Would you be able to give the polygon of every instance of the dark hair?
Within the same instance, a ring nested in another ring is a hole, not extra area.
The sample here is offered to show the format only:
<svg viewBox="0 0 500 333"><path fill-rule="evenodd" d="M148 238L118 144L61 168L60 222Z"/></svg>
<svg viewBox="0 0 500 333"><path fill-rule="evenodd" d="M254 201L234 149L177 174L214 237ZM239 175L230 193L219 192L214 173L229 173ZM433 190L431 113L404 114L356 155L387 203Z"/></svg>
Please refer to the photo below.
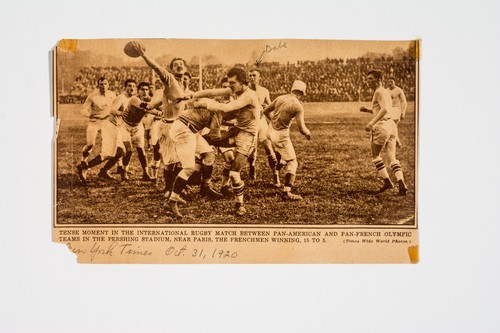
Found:
<svg viewBox="0 0 500 333"><path fill-rule="evenodd" d="M139 90L144 86L148 87L149 90L149 86L151 84L147 82L140 82L137 87L138 91Z"/></svg>
<svg viewBox="0 0 500 333"><path fill-rule="evenodd" d="M395 77L394 76L390 76L386 79L388 80L392 80L395 81Z"/></svg>
<svg viewBox="0 0 500 333"><path fill-rule="evenodd" d="M251 68L249 71L249 73L252 72L257 72L261 75L262 74L259 69L254 67L255 68Z"/></svg>
<svg viewBox="0 0 500 333"><path fill-rule="evenodd" d="M232 77L236 77L237 81L241 83L242 84L248 84L248 81L246 72L244 69L236 67L232 67L228 72L227 76L228 78Z"/></svg>
<svg viewBox="0 0 500 333"><path fill-rule="evenodd" d="M109 80L107 78L103 76L104 77L100 77L97 81L99 83L105 80Z"/></svg>
<svg viewBox="0 0 500 333"><path fill-rule="evenodd" d="M368 75L373 75L375 79L380 80L382 79L383 75L383 74L382 70L378 69L374 69L370 70L367 74Z"/></svg>
<svg viewBox="0 0 500 333"><path fill-rule="evenodd" d="M137 83L134 79L128 79L124 81L124 85L125 87L130 83L138 84Z"/></svg>
<svg viewBox="0 0 500 333"><path fill-rule="evenodd" d="M221 81L221 86L223 83L227 83L228 81L228 77L226 76L222 78Z"/></svg>
<svg viewBox="0 0 500 333"><path fill-rule="evenodd" d="M183 62L185 67L187 68L187 65L185 60L181 58L177 57L178 58L175 58L171 60L169 68L172 70L173 68L173 63L178 60L184 61Z"/></svg>
<svg viewBox="0 0 500 333"><path fill-rule="evenodd" d="M188 71L187 71L183 74L189 77L191 80L192 76L191 73Z"/></svg>

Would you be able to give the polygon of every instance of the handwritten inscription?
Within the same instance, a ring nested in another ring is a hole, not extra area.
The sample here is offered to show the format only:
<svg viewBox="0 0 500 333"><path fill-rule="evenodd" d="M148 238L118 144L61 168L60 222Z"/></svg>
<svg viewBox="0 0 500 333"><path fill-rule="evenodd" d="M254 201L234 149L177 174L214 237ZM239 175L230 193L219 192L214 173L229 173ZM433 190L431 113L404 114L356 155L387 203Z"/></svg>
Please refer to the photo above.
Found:
<svg viewBox="0 0 500 333"><path fill-rule="evenodd" d="M194 258L207 259L234 259L238 256L238 252L222 249L218 249L216 248L208 250L201 248L190 248L186 245L179 247L170 246L165 252L165 256L169 256L182 257L187 255Z"/></svg>
<svg viewBox="0 0 500 333"><path fill-rule="evenodd" d="M152 250L145 249L131 243L120 244L116 242L104 245L97 242L94 242L90 249L83 249L75 246L71 243L67 243L68 248L75 254L86 254L90 255L90 262L94 261L99 256L109 257L118 256L153 256L154 254ZM237 252L225 249L213 248L208 249L202 248L193 248L185 245L176 247L170 245L164 252L164 256L181 257L187 256L189 257L201 259L233 259L237 258L238 254Z"/></svg>
<svg viewBox="0 0 500 333"><path fill-rule="evenodd" d="M257 67L261 64L263 60L262 59L265 53L266 54L271 53L279 50L287 48L287 43L285 42L279 41L279 44L277 45L270 45L266 44L266 45L260 56L255 62L255 66L257 66Z"/></svg>

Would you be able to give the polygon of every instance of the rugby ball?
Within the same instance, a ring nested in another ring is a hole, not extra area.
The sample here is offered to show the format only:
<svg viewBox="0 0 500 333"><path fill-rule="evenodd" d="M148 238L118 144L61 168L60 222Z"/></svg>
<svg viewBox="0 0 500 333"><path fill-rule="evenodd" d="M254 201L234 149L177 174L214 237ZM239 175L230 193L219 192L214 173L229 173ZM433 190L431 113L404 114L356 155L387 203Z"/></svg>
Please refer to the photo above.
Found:
<svg viewBox="0 0 500 333"><path fill-rule="evenodd" d="M137 42L127 42L129 43L125 44L124 49L123 49L125 54L130 57L136 58L140 56L140 54L138 53L135 45L137 45L140 47L145 51L145 49L142 45Z"/></svg>

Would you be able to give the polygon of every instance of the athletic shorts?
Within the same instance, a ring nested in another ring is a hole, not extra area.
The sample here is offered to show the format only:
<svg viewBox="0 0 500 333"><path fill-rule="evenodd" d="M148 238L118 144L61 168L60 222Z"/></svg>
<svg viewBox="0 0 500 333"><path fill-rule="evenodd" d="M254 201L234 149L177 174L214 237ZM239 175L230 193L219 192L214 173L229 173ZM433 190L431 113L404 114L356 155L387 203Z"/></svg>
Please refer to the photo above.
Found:
<svg viewBox="0 0 500 333"><path fill-rule="evenodd" d="M398 135L397 124L391 119L382 119L373 127L372 136L372 143L378 145L382 146L396 139Z"/></svg>
<svg viewBox="0 0 500 333"><path fill-rule="evenodd" d="M256 133L252 133L241 130L235 137L235 140L236 152L240 153L248 157L256 147L257 136Z"/></svg>
<svg viewBox="0 0 500 333"><path fill-rule="evenodd" d="M292 143L290 137L290 129L284 129L279 131L275 130L272 126L269 126L268 135L269 140L272 142L273 149L280 154L283 160L287 161L296 160L296 154Z"/></svg>
<svg viewBox="0 0 500 333"><path fill-rule="evenodd" d="M102 128L103 123L107 120L104 119L94 118L90 118L88 122L88 123L86 131L86 145L90 146L90 145L94 146L98 132L100 132Z"/></svg>
<svg viewBox="0 0 500 333"><path fill-rule="evenodd" d="M160 146L160 150L161 161L164 165L168 165L178 163L179 159L173 141L170 136L170 129L173 123L166 123L162 121L155 121L152 128L157 128L158 134L159 138L158 141ZM156 123L160 123L157 126Z"/></svg>
<svg viewBox="0 0 500 333"><path fill-rule="evenodd" d="M195 169L195 156L204 153L212 151L212 147L203 139L199 133L194 133L183 123L179 120L175 120L170 128L169 133L179 160L183 169Z"/></svg>
<svg viewBox="0 0 500 333"><path fill-rule="evenodd" d="M102 146L101 155L103 158L116 156L117 148L121 147L124 151L124 146L121 138L120 127L114 124L109 121L104 121L102 125L101 135L102 137Z"/></svg>
<svg viewBox="0 0 500 333"><path fill-rule="evenodd" d="M144 127L142 123L140 123L136 126L131 126L124 122L121 125L124 130L124 132L122 129L122 135L123 133L124 137L122 137L123 142L131 142L135 147L144 148L145 141L144 134Z"/></svg>
<svg viewBox="0 0 500 333"><path fill-rule="evenodd" d="M150 144L153 146L157 144L160 138L162 133L161 128L163 122L160 120L154 120L151 125L150 130Z"/></svg>

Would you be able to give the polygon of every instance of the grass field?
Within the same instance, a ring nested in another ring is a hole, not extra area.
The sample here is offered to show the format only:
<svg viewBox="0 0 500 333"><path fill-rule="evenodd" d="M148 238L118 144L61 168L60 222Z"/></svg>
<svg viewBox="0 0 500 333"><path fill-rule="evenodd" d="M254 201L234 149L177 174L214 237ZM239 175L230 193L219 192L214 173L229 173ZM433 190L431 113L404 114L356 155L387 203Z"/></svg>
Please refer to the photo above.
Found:
<svg viewBox="0 0 500 333"><path fill-rule="evenodd" d="M247 181L245 197L248 214L243 217L232 216L233 200L209 201L198 197L198 187L190 187L185 197L189 205L180 209L185 216L182 220L172 218L165 207L160 183L158 188L151 183L141 181L142 172L135 153L132 158L131 167L132 175L129 181L105 181L97 178L98 167L89 171L87 185L81 185L74 172L81 159L81 150L85 142L86 119L78 113L80 105L59 104L60 127L57 142L57 182L56 197L57 211L56 216L58 224L109 223L126 224L142 223L159 224L261 224L292 225L306 224L373 225L415 224L415 122L414 103L409 103L407 117L398 126L403 147L399 149L397 157L401 162L409 189L408 195L402 197L397 195L397 189L380 194L375 193L382 184L371 161L370 134L364 131L364 127L373 116L358 112L361 103L305 103L306 123L312 134L312 141L306 141L293 124L291 134L299 164L294 192L301 194L305 200L291 203L281 201L278 191L270 186L271 176L263 149L259 147L258 171L257 180L252 183ZM221 158L217 158L213 179L215 187L220 188ZM247 170L242 171L242 179L247 180ZM94 154L100 152L100 145L96 144Z"/></svg>

